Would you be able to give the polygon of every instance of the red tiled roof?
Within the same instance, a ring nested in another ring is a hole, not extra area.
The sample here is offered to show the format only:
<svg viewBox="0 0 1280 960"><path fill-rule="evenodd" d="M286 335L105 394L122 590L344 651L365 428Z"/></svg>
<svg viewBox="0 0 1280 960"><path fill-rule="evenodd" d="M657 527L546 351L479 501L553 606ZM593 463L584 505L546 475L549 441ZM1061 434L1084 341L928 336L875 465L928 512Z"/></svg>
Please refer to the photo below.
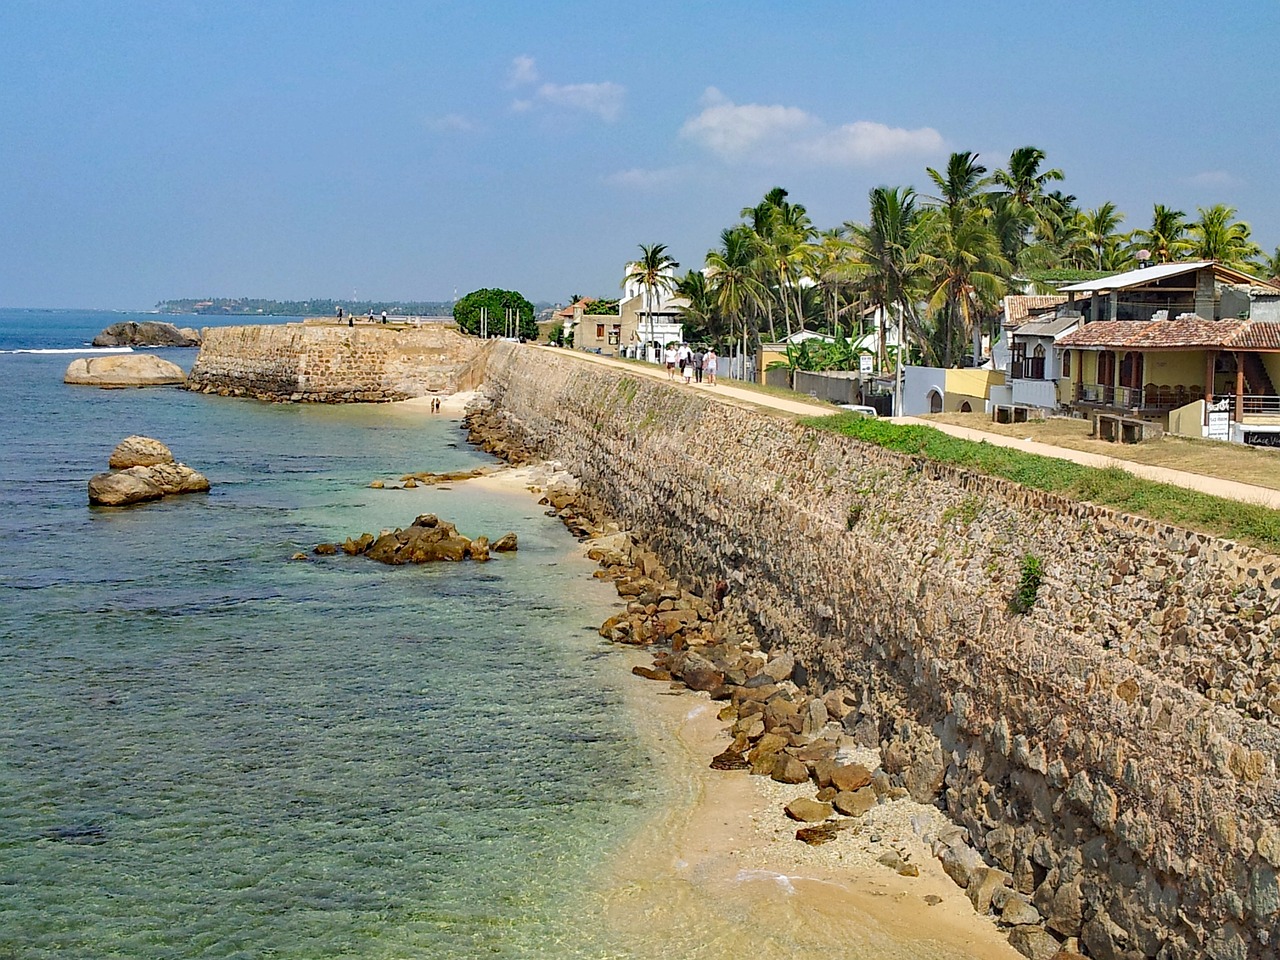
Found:
<svg viewBox="0 0 1280 960"><path fill-rule="evenodd" d="M585 297L572 304L554 313L554 316L569 319L573 318L574 309L579 306L585 307L590 304L596 301L596 298L590 297Z"/></svg>
<svg viewBox="0 0 1280 960"><path fill-rule="evenodd" d="M1069 348L1156 349L1195 349L1280 350L1280 322L1270 321L1206 320L1197 316L1182 319L1142 321L1102 321L1084 324L1079 329L1057 341L1056 346Z"/></svg>
<svg viewBox="0 0 1280 960"><path fill-rule="evenodd" d="M1059 340L1056 345L1060 347L1089 348L1162 349L1191 348L1225 348L1230 337L1238 331L1241 325L1239 321L1211 321L1193 316L1185 319L1141 321L1099 321L1085 324L1075 331Z"/></svg>
<svg viewBox="0 0 1280 960"><path fill-rule="evenodd" d="M1014 327L1023 323L1031 314L1042 312L1067 302L1067 297L1059 295L1010 295L1004 298L1005 316L1005 327Z"/></svg>
<svg viewBox="0 0 1280 960"><path fill-rule="evenodd" d="M1234 349L1261 350L1280 350L1280 321L1246 321L1239 330L1231 339L1230 346Z"/></svg>

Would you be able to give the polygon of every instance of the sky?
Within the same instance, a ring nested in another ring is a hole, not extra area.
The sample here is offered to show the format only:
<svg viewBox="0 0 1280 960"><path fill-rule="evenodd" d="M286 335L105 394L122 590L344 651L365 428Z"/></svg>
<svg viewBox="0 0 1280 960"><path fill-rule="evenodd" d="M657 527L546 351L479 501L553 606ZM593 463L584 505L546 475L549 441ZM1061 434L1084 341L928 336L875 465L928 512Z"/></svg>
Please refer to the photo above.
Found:
<svg viewBox="0 0 1280 960"><path fill-rule="evenodd" d="M1235 207L1268 252L1280 242L1280 4L1273 0L1226 4L1181 0L898 2L665 2L323 2L0 0L0 306L149 309L160 299L215 296L447 300L484 285L518 289L533 301L566 302L573 293L615 297L627 262L643 243L665 243L683 268L700 266L723 230L776 184L805 206L820 229L867 217L867 191L878 185L929 187L925 167L943 167L950 151L973 150L993 170L1019 145L1039 146L1085 208L1112 201L1127 215L1122 230L1148 225L1154 202L1187 211L1221 202Z"/></svg>

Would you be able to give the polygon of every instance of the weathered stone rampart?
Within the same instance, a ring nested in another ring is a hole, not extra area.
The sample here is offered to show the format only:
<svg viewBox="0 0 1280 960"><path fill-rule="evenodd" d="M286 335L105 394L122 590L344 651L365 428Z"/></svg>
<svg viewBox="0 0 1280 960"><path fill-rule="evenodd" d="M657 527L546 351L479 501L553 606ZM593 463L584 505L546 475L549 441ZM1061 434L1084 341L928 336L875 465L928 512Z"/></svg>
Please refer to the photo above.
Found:
<svg viewBox="0 0 1280 960"><path fill-rule="evenodd" d="M684 579L708 592L721 580L766 644L791 650L802 665L797 675L812 686L840 684L860 695L862 714L878 725L886 754L912 754L913 792L937 797L991 863L1009 872L1060 937L1076 937L1091 957L1271 957L1276 949L1280 851L1276 758L1280 754L1279 559L1247 548L802 427L785 419L713 402L703 394L559 354L499 344L488 357L486 387L511 430L544 455L561 460ZM1028 555L1038 558L1045 574L1034 603L1024 616L1009 609Z"/></svg>
<svg viewBox="0 0 1280 960"><path fill-rule="evenodd" d="M407 328L366 323L351 327L334 324L291 323L287 324L205 328L201 350L187 379L187 389L224 395L310 402L376 402L455 392L459 388L458 375L481 350L481 343L439 323Z"/></svg>

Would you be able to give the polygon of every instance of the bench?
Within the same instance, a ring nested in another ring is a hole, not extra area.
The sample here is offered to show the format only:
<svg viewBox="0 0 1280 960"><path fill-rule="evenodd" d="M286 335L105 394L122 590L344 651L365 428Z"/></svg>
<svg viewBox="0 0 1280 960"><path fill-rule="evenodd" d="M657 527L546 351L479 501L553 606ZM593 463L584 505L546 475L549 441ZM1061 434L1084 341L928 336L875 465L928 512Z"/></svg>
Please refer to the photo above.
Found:
<svg viewBox="0 0 1280 960"><path fill-rule="evenodd" d="M1145 440L1160 438L1164 433L1159 424L1138 419L1119 415L1098 413L1093 417L1093 436L1111 442L1136 443Z"/></svg>
<svg viewBox="0 0 1280 960"><path fill-rule="evenodd" d="M995 423L1007 424L1027 422L1031 417L1031 408L1025 405L1015 404L993 404L992 411L992 418Z"/></svg>

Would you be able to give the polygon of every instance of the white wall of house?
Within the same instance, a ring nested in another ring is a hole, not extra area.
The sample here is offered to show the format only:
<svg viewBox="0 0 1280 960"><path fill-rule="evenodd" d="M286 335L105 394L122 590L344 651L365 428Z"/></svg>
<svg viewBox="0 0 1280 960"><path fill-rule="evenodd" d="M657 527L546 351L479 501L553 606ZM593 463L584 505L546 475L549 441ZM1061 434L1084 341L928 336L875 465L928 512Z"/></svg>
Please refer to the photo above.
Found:
<svg viewBox="0 0 1280 960"><path fill-rule="evenodd" d="M1055 380L1036 380L1020 379L1010 381L1012 392L1011 403L1053 410L1058 408Z"/></svg>

